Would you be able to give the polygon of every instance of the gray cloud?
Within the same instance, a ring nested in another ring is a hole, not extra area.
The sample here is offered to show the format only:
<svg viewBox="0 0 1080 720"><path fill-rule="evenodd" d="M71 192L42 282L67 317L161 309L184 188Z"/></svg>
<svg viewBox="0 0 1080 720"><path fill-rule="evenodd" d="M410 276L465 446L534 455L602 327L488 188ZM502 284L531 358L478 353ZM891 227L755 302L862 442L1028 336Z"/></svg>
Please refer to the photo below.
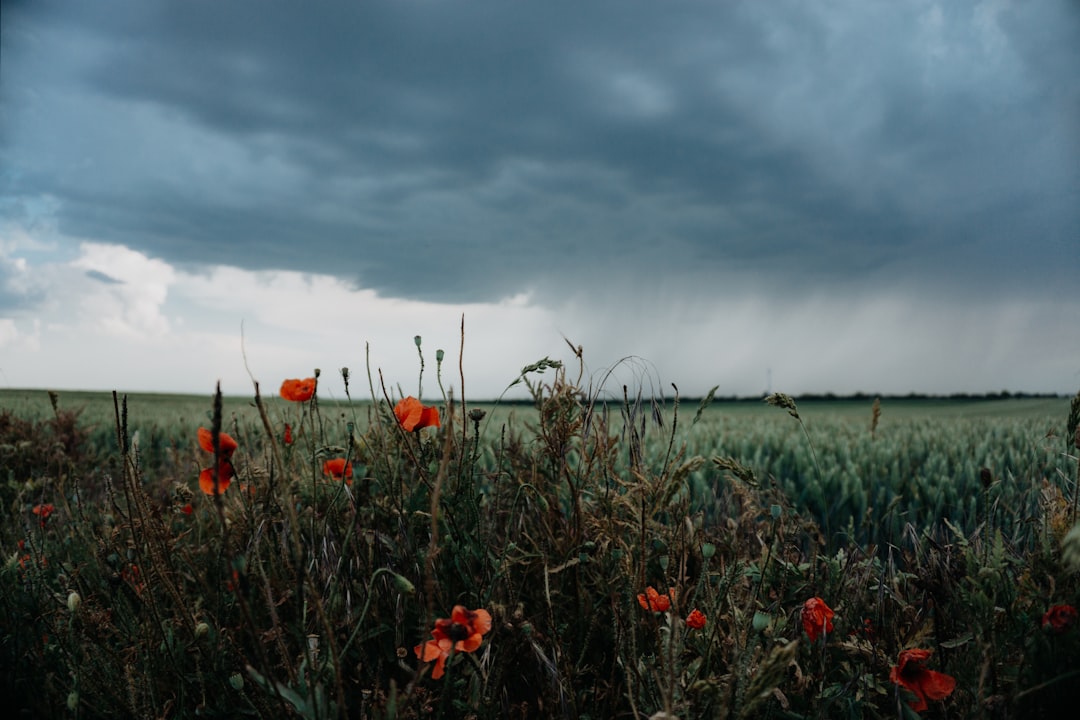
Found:
<svg viewBox="0 0 1080 720"><path fill-rule="evenodd" d="M1080 21L1075 7L1064 1L1021 5L854 2L827 7L795 3L620 3L618 10L580 3L339 3L318 13L287 3L117 3L19 6L5 22L0 90L0 157L4 192L17 197L55 196L61 233L118 242L179 264L222 263L255 269L283 268L332 273L387 294L451 301L496 298L527 289L544 298L595 283L770 283L777 288L915 283L970 295L991 286L1015 294L1062 292L1074 284L1080 262L1080 174L1075 130L1080 112Z"/></svg>
<svg viewBox="0 0 1080 720"><path fill-rule="evenodd" d="M112 285L123 284L125 281L120 280L98 270L92 269L86 271L84 274L89 278L107 285Z"/></svg>

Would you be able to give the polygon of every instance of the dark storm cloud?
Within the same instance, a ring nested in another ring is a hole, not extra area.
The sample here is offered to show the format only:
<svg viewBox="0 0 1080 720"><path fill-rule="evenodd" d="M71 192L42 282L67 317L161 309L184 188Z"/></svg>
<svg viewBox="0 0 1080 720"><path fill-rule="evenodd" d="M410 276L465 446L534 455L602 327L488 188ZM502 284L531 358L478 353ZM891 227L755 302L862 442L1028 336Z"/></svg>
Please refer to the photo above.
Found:
<svg viewBox="0 0 1080 720"><path fill-rule="evenodd" d="M1078 12L1066 2L1011 5L995 14L991 3L908 4L684 3L336 3L331 11L263 1L218 3L71 3L20 6L5 20L1 101L0 156L6 193L57 198L59 229L69 235L123 243L171 261L329 272L390 294L446 300L490 299L526 289L545 292L596 279L754 277L785 285L909 280L974 289L1009 278L1014 293L1064 287L1080 268L1080 174L1074 130L1080 113ZM1036 277L1036 286L1020 287L1017 277ZM48 113L61 106L86 112Z"/></svg>

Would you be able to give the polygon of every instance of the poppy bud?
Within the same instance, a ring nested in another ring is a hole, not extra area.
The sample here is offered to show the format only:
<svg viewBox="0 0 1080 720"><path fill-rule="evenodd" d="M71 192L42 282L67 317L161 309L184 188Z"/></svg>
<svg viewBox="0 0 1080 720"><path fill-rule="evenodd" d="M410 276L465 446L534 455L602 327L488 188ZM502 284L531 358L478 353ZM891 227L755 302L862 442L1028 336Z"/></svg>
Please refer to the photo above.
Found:
<svg viewBox="0 0 1080 720"><path fill-rule="evenodd" d="M395 588L401 593L405 595L413 595L415 592L415 587L413 583L403 576L393 572L393 579Z"/></svg>
<svg viewBox="0 0 1080 720"><path fill-rule="evenodd" d="M79 700L79 695L78 691L72 691L68 694L66 703L69 710L74 711L78 708Z"/></svg>
<svg viewBox="0 0 1080 720"><path fill-rule="evenodd" d="M67 596L67 606L70 612L74 613L77 612L81 604L81 597L78 593L73 591Z"/></svg>
<svg viewBox="0 0 1080 720"><path fill-rule="evenodd" d="M984 489L989 489L991 485L993 480L991 471L988 467L983 467L980 471L980 480Z"/></svg>
<svg viewBox="0 0 1080 720"><path fill-rule="evenodd" d="M203 637L208 634L209 629L209 625L205 622L199 622L195 628L195 638L198 639Z"/></svg>

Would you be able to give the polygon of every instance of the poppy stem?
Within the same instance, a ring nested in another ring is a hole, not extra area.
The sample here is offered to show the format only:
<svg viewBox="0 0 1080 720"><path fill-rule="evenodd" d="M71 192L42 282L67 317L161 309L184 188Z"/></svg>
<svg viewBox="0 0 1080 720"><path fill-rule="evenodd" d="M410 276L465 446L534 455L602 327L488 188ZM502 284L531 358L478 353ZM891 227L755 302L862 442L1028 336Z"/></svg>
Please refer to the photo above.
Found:
<svg viewBox="0 0 1080 720"><path fill-rule="evenodd" d="M369 579L366 593L365 604L358 617L353 631L347 641L339 652L338 661L339 666L343 662L346 654L349 648L355 640L362 626L363 620L366 616L370 607L373 592L373 584L376 578L383 574L396 574L386 566L376 569Z"/></svg>
<svg viewBox="0 0 1080 720"><path fill-rule="evenodd" d="M420 362L420 366L418 384L418 390L417 399L423 399L422 384L422 379L425 367L424 359L421 347L421 335L415 335L414 339Z"/></svg>

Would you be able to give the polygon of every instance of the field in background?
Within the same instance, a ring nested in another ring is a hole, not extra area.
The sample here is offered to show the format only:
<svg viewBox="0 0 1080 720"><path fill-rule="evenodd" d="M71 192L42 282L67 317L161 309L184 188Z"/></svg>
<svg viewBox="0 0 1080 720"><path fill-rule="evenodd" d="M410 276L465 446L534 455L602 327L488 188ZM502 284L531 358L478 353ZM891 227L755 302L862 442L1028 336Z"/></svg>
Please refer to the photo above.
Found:
<svg viewBox="0 0 1080 720"><path fill-rule="evenodd" d="M835 532L865 545L895 542L907 524L922 529L947 518L967 533L981 522L980 504L989 498L998 511L997 523L1012 541L1029 541L1043 481L1067 481L1074 464L1063 451L1069 398L991 398L987 399L889 398L880 403L880 417L872 433L873 399L802 401L799 406L805 433L787 414L758 400L713 400L698 413L701 401L666 398L641 416L646 460L657 464L673 438L688 456L727 457L747 467L765 485L775 483L791 500L793 506L816 520L830 537ZM192 464L188 481L194 485L199 469L192 440L194 430L211 422L213 411L212 395L125 394L129 432L137 437L142 465L150 481L163 472L175 478L177 459L187 455ZM58 407L76 412L91 444L103 454L116 450L116 408L112 393L56 392ZM320 401L321 433L344 445L349 423L362 434L373 420L371 400ZM505 427L525 429L537 426L537 409L531 402L495 403L469 404L488 413L481 426L486 444L494 443ZM260 447L262 431L252 397L224 396L223 424L252 450ZM41 422L54 414L49 394L46 390L0 390L0 407ZM716 474L697 470L690 474L691 488L710 492L702 485L716 482ZM283 423L290 404L277 398L266 399L269 412ZM593 412L619 415L621 400L599 401ZM986 497L979 478L984 467L996 478L992 496Z"/></svg>

